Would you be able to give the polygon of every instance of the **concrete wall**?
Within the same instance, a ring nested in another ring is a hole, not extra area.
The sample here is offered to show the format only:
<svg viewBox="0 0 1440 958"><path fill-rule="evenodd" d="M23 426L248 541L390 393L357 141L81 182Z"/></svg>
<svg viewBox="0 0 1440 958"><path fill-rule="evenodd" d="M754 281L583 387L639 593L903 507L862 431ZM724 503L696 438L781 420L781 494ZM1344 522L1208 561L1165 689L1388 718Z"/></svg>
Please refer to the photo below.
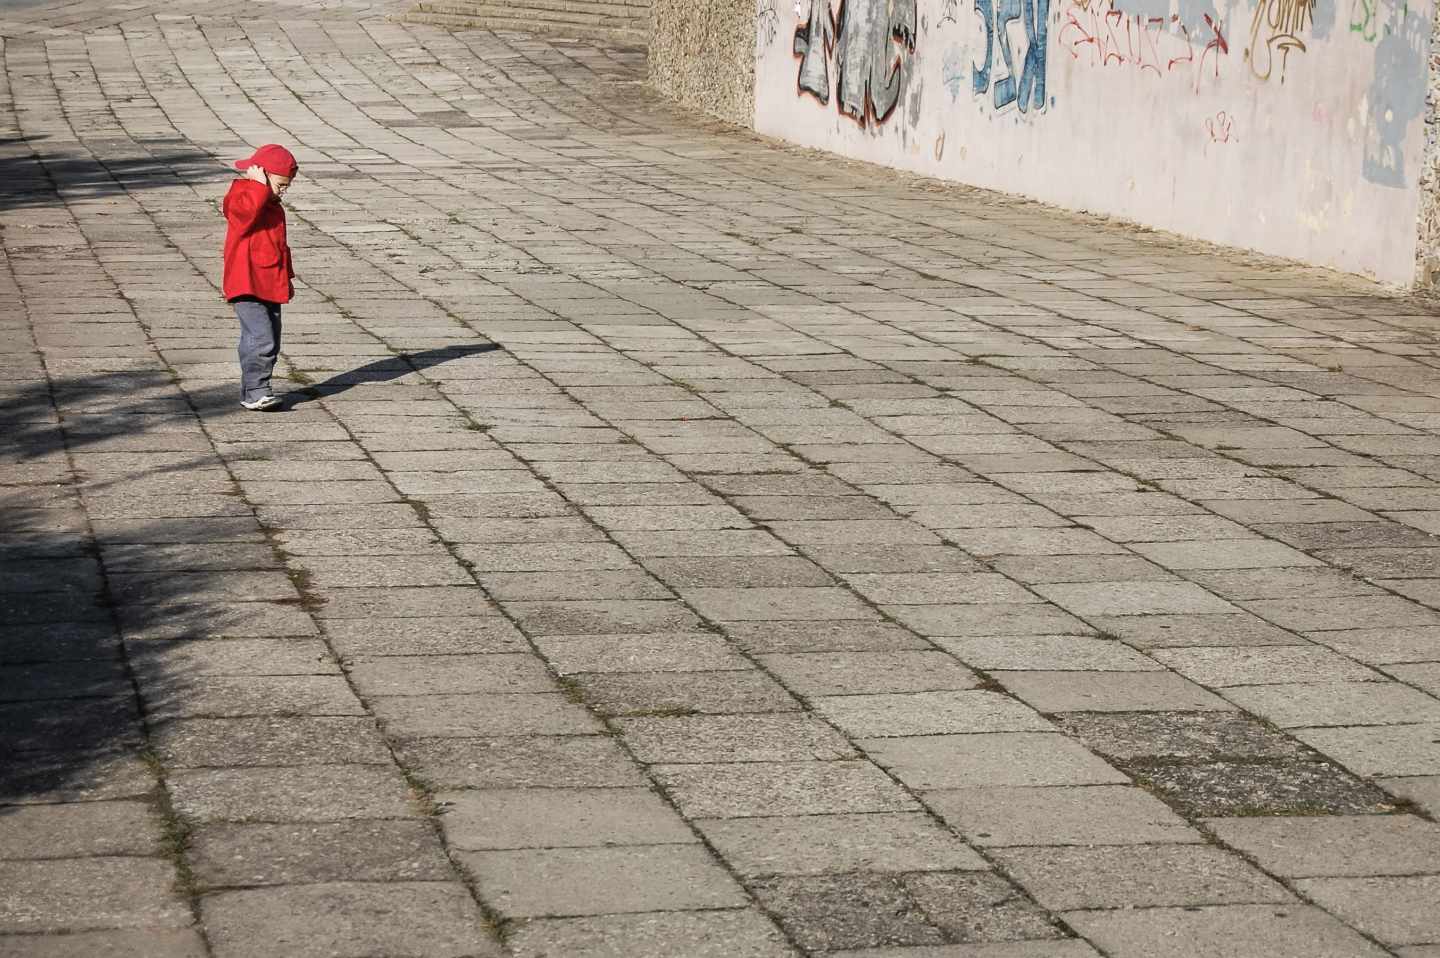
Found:
<svg viewBox="0 0 1440 958"><path fill-rule="evenodd" d="M660 92L688 106L740 125L751 127L754 117L754 97L756 14L754 0L651 0L652 26L649 54L651 82Z"/></svg>
<svg viewBox="0 0 1440 958"><path fill-rule="evenodd" d="M1433 0L1220 0L755 0L755 128L762 133L864 159L1256 250L1407 284L1415 277L1420 229L1434 249L1440 223L1425 147ZM701 0L687 9L729 6L727 0ZM1422 218L1421 178L1431 185Z"/></svg>

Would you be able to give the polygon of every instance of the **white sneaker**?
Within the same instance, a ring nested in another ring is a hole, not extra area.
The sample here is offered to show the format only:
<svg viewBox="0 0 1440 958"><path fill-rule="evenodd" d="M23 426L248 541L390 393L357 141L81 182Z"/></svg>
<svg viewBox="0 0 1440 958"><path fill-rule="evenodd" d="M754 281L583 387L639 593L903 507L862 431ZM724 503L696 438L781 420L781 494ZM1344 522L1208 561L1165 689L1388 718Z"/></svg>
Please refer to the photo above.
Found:
<svg viewBox="0 0 1440 958"><path fill-rule="evenodd" d="M252 401L241 401L242 408L252 411L263 411L273 409L281 404L279 397L269 394Z"/></svg>

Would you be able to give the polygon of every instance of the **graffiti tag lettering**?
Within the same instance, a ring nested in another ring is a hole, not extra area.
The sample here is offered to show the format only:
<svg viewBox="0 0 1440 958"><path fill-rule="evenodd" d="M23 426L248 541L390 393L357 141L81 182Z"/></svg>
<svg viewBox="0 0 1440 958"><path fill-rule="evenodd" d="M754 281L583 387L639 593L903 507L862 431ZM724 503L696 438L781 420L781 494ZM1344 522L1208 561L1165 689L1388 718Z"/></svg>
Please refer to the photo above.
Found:
<svg viewBox="0 0 1440 958"><path fill-rule="evenodd" d="M1246 53L1252 71L1260 80L1268 80L1275 71L1275 62L1278 52L1280 81L1284 82L1286 65L1291 51L1305 52L1306 46L1300 35L1308 28L1313 18L1315 0L1260 0L1252 20L1250 46Z"/></svg>
<svg viewBox="0 0 1440 958"><path fill-rule="evenodd" d="M1022 113L1043 110L1046 100L1046 81L1049 0L974 0L974 8L985 33L985 50L983 62L972 66L972 92L977 97L992 89L994 109L1001 110L1014 103ZM1026 48L1017 72L1008 24L1017 19L1021 21L1026 41ZM1003 63L1004 75L996 78L991 77L997 48Z"/></svg>
<svg viewBox="0 0 1440 958"><path fill-rule="evenodd" d="M1229 52L1228 44L1219 23L1208 14L1202 15L1204 44L1197 60L1195 46L1197 40L1178 15L1159 17L1125 13L1115 8L1113 0L1077 0L1068 9L1059 34L1059 44L1077 60L1087 53L1093 67L1128 67L1138 72L1162 76L1175 72L1192 72L1196 92L1208 74L1218 81L1220 58ZM1162 52L1162 47L1169 47L1171 56Z"/></svg>
<svg viewBox="0 0 1440 958"><path fill-rule="evenodd" d="M904 56L914 53L916 29L916 0L841 0L837 16L832 18L828 0L813 0L809 18L796 30L793 49L800 62L797 83L799 91L828 104L830 96L829 62L833 59L836 71L836 96L838 110L864 126L869 122L882 123L890 116L901 96L905 80Z"/></svg>

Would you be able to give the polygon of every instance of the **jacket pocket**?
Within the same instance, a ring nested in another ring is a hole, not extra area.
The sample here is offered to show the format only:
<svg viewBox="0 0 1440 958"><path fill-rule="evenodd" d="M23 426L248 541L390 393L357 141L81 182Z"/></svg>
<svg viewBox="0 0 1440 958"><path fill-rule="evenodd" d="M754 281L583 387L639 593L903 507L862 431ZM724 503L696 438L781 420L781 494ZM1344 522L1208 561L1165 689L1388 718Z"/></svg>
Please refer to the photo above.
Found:
<svg viewBox="0 0 1440 958"><path fill-rule="evenodd" d="M269 236L264 233L257 233L251 241L250 256L251 262L256 266L266 268L273 267L279 264L281 260L281 251L275 241Z"/></svg>

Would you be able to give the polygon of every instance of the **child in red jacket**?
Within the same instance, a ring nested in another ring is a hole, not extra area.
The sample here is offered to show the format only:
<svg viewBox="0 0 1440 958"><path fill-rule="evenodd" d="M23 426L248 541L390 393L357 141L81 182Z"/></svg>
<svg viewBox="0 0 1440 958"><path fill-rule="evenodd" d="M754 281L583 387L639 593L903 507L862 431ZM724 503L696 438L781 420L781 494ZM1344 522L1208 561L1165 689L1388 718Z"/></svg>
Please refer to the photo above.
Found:
<svg viewBox="0 0 1440 958"><path fill-rule="evenodd" d="M246 174L232 183L222 207L228 226L224 248L223 295L233 305L241 326L239 356L242 384L241 406L249 410L266 411L282 404L271 392L271 378L280 349L282 305L293 297L293 269L286 237L286 221L281 199L299 169L292 152L279 145L270 144L260 147L252 156L233 165Z"/></svg>

